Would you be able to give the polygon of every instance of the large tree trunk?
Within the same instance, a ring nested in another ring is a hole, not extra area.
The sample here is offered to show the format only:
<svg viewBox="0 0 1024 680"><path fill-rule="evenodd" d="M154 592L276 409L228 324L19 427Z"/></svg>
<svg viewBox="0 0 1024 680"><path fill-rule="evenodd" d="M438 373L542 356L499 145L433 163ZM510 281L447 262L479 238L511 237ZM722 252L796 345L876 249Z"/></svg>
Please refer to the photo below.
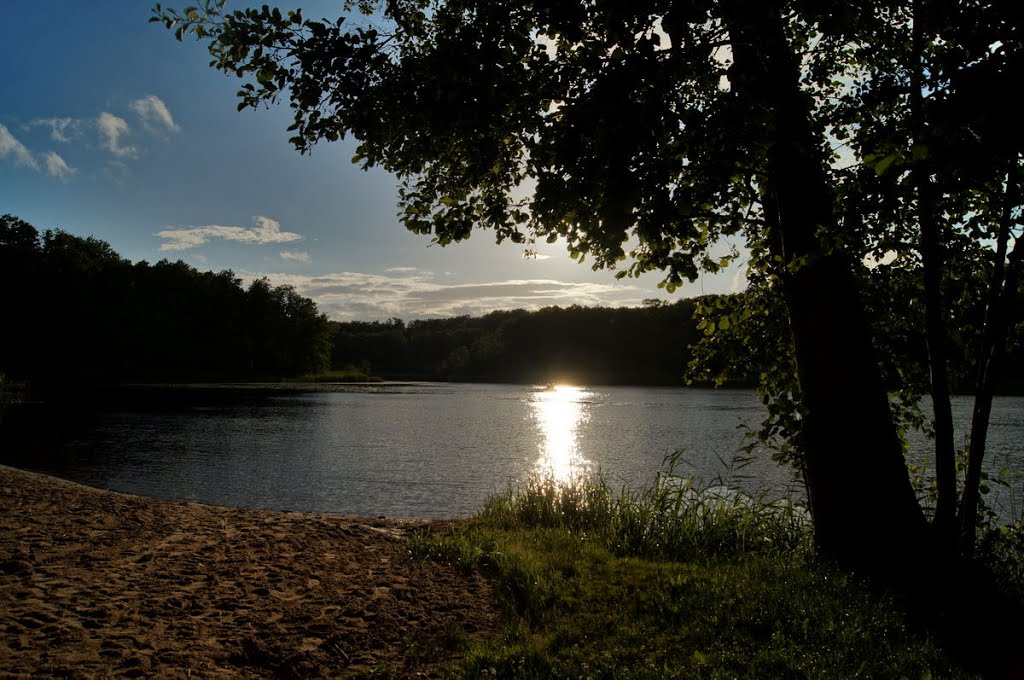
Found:
<svg viewBox="0 0 1024 680"><path fill-rule="evenodd" d="M735 0L724 4L735 64L730 73L732 89L762 118L767 145L767 165L761 181L770 242L781 260L780 272L805 410L802 443L805 475L814 523L815 537L822 555L864 572L886 575L902 573L922 556L929 544L927 525L912 488L871 341L870 331L848 256L825 248L819 234L836 229L833 196L826 178L820 131L812 129L809 99L800 89L798 62L786 38L778 6L762 0Z"/></svg>

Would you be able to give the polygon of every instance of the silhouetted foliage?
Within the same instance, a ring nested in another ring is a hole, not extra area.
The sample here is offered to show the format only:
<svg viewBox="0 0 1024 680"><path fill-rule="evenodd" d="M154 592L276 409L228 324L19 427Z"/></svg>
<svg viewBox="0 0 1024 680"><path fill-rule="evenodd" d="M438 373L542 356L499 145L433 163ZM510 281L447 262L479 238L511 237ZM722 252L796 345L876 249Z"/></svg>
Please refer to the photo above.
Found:
<svg viewBox="0 0 1024 680"><path fill-rule="evenodd" d="M1 313L6 331L0 334L0 370L13 380L32 381L36 391L51 392L75 385L136 381L172 382L229 379L278 379L321 371L328 366L331 333L326 316L319 314L314 303L287 286L273 287L267 280L255 280L246 291L232 271L201 272L183 262L132 263L118 255L106 242L90 237L85 239L57 229L40 234L32 225L10 215L0 217L0 284L5 292Z"/></svg>
<svg viewBox="0 0 1024 680"><path fill-rule="evenodd" d="M388 378L542 383L564 381L586 384L631 384L684 385L690 345L699 337L693 320L694 300L684 300L671 304L646 305L640 308L550 307L533 312L523 310L495 311L480 317L463 316L447 319L416 320L405 324L396 318L383 322L356 322L334 323L333 367L357 367Z"/></svg>

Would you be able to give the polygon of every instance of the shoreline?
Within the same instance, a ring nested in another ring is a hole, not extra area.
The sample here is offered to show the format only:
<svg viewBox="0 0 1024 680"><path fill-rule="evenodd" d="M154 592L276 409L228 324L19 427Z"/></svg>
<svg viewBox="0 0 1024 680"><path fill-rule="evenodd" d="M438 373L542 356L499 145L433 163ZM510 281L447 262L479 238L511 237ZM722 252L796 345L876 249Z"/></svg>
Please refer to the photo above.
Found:
<svg viewBox="0 0 1024 680"><path fill-rule="evenodd" d="M480 575L410 557L404 543L416 528L442 525L438 521L377 519L350 516L256 510L152 499L88 487L71 481L0 465L0 668L8 675L152 677L197 674L204 677L341 676L363 673L439 676L460 651L453 641L480 638L495 630L501 614L490 586Z"/></svg>

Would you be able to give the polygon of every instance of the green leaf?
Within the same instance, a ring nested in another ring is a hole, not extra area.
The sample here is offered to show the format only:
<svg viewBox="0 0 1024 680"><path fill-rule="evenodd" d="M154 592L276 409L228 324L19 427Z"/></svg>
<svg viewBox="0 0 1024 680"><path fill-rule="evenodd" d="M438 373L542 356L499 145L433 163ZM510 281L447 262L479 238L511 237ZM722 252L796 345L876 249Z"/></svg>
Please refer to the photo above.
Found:
<svg viewBox="0 0 1024 680"><path fill-rule="evenodd" d="M897 160L897 154L893 153L883 158L874 165L874 169L877 175L881 176L885 174L889 169Z"/></svg>

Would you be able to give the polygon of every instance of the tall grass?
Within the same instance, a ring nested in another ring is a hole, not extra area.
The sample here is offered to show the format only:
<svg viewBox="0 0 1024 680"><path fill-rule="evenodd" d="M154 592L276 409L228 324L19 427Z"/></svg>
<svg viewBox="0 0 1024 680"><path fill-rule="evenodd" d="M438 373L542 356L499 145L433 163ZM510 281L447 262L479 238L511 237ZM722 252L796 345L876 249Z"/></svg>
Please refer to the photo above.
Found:
<svg viewBox="0 0 1024 680"><path fill-rule="evenodd" d="M802 508L785 502L768 503L720 485L704 486L669 472L661 473L649 489L614 491L602 477L562 485L550 479L537 479L490 500L478 515L447 530L421 534L412 540L412 554L487 572L507 616L497 637L470 644L455 675L463 677L549 678L794 677L841 678L962 676L931 639L907 628L902 616L889 604L834 568L814 562L808 518Z"/></svg>
<svg viewBox="0 0 1024 680"><path fill-rule="evenodd" d="M652 486L638 491L625 489L615 492L602 476L563 485L551 479L534 478L522 489L511 489L487 502L477 517L479 522L495 528L508 529L519 527L556 528L585 534L599 541L615 555L682 561L702 559L732 559L753 554L782 555L802 554L810 549L810 525L804 509L787 501L769 502L719 485L702 487L694 480L680 477L670 471L660 473Z"/></svg>

